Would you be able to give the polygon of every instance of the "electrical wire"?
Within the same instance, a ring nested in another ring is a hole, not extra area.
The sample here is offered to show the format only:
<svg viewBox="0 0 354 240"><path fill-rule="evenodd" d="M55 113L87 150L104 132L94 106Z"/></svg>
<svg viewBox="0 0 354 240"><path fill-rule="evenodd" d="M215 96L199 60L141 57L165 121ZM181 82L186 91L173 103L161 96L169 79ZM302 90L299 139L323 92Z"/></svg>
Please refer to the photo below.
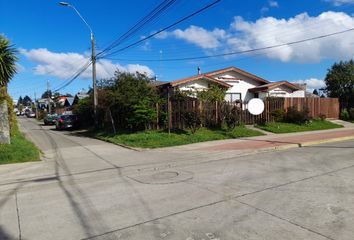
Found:
<svg viewBox="0 0 354 240"><path fill-rule="evenodd" d="M208 55L192 57L177 58L163 59L164 60L158 59L129 59L129 61L138 61L153 62L157 62L161 61L166 62L176 61L180 61L195 60L212 58L223 57L241 54L250 53L258 51L266 50L276 48L293 45L315 40L324 38L349 32L354 30L354 27L349 29L332 33L318 36L314 37L286 43L269 46L241 51L238 51L220 54ZM123 60L125 59L113 58L107 58L106 56L106 59L115 60Z"/></svg>
<svg viewBox="0 0 354 240"><path fill-rule="evenodd" d="M126 40L130 38L139 31L144 28L147 24L151 22L155 19L175 3L176 3L177 0L166 0L161 3L148 14L140 20L125 33L103 50L96 55L99 56L107 52L116 47L122 43Z"/></svg>
<svg viewBox="0 0 354 240"><path fill-rule="evenodd" d="M187 16L186 16L170 25L152 34L122 48L107 54L100 57L98 58L107 58L107 56L110 56L127 49L137 45L169 29L183 22L208 9L221 1L222 0L217 0L213 2Z"/></svg>

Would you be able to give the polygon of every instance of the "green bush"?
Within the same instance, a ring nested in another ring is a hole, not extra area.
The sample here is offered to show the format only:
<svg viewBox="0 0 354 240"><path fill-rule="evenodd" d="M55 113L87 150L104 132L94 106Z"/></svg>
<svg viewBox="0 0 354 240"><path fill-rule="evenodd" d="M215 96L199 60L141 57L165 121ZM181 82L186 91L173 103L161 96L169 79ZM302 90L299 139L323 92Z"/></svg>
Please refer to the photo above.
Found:
<svg viewBox="0 0 354 240"><path fill-rule="evenodd" d="M226 108L224 113L223 119L224 117L224 122L229 130L233 130L237 125L240 125L240 121L239 117L241 113L241 110L235 106L231 108Z"/></svg>
<svg viewBox="0 0 354 240"><path fill-rule="evenodd" d="M142 130L147 129L149 124L155 121L156 121L157 115L156 110L155 108L151 106L151 104L150 100L146 99L143 100L137 104L132 106L133 110L133 113L129 121L130 124L132 129L137 130Z"/></svg>
<svg viewBox="0 0 354 240"><path fill-rule="evenodd" d="M354 108L351 108L349 111L350 119L353 120L354 120Z"/></svg>
<svg viewBox="0 0 354 240"><path fill-rule="evenodd" d="M275 122L282 122L284 119L285 115L285 111L282 109L275 109L277 110L273 110L270 114L273 118Z"/></svg>
<svg viewBox="0 0 354 240"><path fill-rule="evenodd" d="M304 108L304 109L300 111L295 107L293 106L288 108L286 113L284 117L284 122L290 123L301 124L308 123L311 119L309 115L309 111L308 108Z"/></svg>
<svg viewBox="0 0 354 240"><path fill-rule="evenodd" d="M340 119L345 121L350 120L350 116L348 110L347 109L343 109L340 114Z"/></svg>
<svg viewBox="0 0 354 240"><path fill-rule="evenodd" d="M190 129L193 135L201 126L201 118L199 113L198 112L194 112L190 111L182 114L182 116L188 129Z"/></svg>
<svg viewBox="0 0 354 240"><path fill-rule="evenodd" d="M317 117L322 121L326 120L326 115L325 114L321 114Z"/></svg>
<svg viewBox="0 0 354 240"><path fill-rule="evenodd" d="M8 111L9 117L10 131L11 136L14 136L18 129L16 117L13 107L13 103L12 99L7 92L7 91L6 87L0 87L0 103L1 103L6 100L7 101Z"/></svg>

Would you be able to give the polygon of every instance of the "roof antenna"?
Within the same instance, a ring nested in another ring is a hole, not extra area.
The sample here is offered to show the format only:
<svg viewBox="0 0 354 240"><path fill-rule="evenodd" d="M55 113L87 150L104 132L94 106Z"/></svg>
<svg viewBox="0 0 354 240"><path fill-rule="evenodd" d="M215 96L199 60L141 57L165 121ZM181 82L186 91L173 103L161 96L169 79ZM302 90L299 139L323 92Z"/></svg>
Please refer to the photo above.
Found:
<svg viewBox="0 0 354 240"><path fill-rule="evenodd" d="M198 69L197 67L198 71L198 75L201 75L201 69L198 65Z"/></svg>

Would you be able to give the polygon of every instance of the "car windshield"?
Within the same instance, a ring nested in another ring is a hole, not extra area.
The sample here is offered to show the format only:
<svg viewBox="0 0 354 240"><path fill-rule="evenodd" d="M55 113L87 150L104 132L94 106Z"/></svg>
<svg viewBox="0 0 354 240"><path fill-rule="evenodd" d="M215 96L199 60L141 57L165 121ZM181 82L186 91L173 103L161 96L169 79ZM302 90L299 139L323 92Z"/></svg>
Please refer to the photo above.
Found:
<svg viewBox="0 0 354 240"><path fill-rule="evenodd" d="M61 116L61 119L66 120L73 120L74 118L74 116L72 115L65 115Z"/></svg>

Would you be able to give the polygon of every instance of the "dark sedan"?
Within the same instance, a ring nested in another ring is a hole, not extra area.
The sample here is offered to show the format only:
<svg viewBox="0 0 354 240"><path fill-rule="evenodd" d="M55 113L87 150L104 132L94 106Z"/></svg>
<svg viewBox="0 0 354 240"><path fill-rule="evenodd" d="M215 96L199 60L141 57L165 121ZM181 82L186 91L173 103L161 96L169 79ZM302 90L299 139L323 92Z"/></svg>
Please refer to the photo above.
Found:
<svg viewBox="0 0 354 240"><path fill-rule="evenodd" d="M65 129L77 128L79 124L78 117L75 115L61 115L60 117L59 115L56 121L56 129L60 130Z"/></svg>
<svg viewBox="0 0 354 240"><path fill-rule="evenodd" d="M56 124L56 120L58 116L54 114L52 115L53 114L48 114L44 119L44 124L47 125L54 125Z"/></svg>

